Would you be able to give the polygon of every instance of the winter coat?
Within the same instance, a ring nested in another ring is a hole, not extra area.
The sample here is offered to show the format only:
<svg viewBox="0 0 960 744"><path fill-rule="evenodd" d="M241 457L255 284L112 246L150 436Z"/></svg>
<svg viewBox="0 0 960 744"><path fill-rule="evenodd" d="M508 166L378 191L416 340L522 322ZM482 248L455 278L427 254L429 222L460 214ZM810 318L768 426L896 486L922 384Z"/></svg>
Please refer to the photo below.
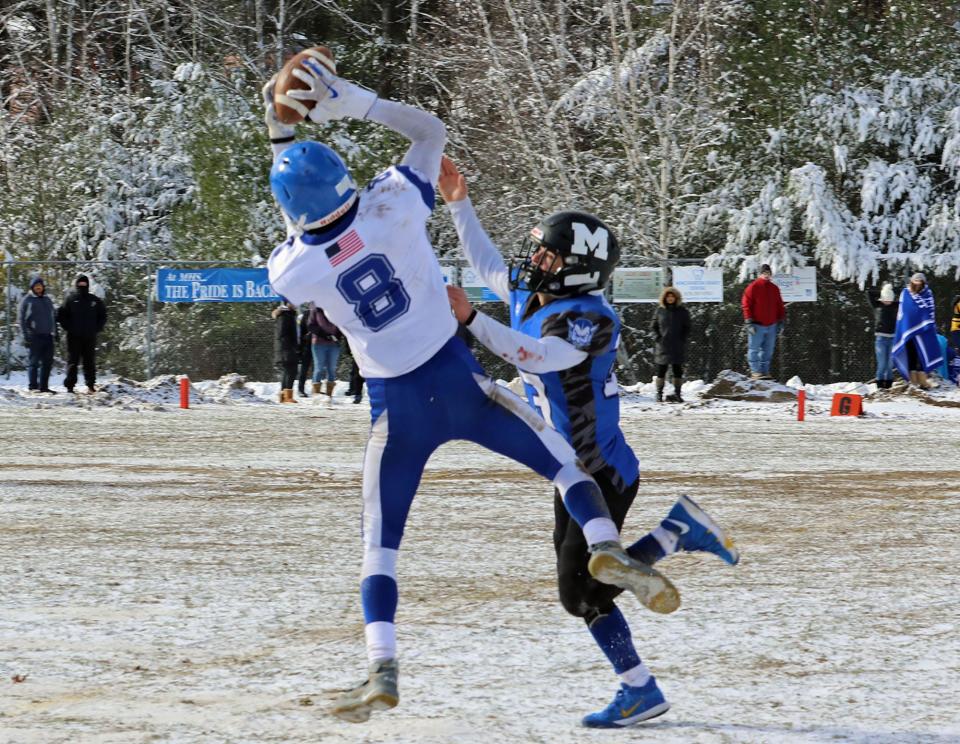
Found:
<svg viewBox="0 0 960 744"><path fill-rule="evenodd" d="M655 313L650 326L657 342L654 360L655 365L665 365L684 364L686 360L686 353L691 323L689 312L686 307L682 305L682 296L679 291L674 288L668 287L663 290L660 297L660 304ZM677 299L675 303L669 305L665 303L664 298L669 293L673 294Z"/></svg>
<svg viewBox="0 0 960 744"><path fill-rule="evenodd" d="M284 305L274 309L272 315L275 321L274 354L274 364L279 367L296 367L299 362L299 357L296 310L291 307Z"/></svg>
<svg viewBox="0 0 960 744"><path fill-rule="evenodd" d="M868 290L868 299L871 305L874 309L875 321L875 335L894 337L896 322L899 306L899 301L895 300L888 304L884 304L880 299L880 294L878 290Z"/></svg>
<svg viewBox="0 0 960 744"><path fill-rule="evenodd" d="M75 291L68 295L57 312L57 321L69 335L78 338L91 339L101 332L106 323L107 315L105 305L99 297L88 291Z"/></svg>
<svg viewBox="0 0 960 744"><path fill-rule="evenodd" d="M952 305L952 314L950 326L950 332L960 332L960 295L956 295L953 300Z"/></svg>
<svg viewBox="0 0 960 744"><path fill-rule="evenodd" d="M52 299L45 293L39 296L34 293L32 289L36 282L31 285L31 291L23 298L19 310L19 323L25 340L29 343L35 336L46 335L56 335L56 312Z"/></svg>
<svg viewBox="0 0 960 744"><path fill-rule="evenodd" d="M778 286L766 277L761 276L748 285L743 294L741 302L744 320L763 326L768 326L785 321L785 306Z"/></svg>
<svg viewBox="0 0 960 744"><path fill-rule="evenodd" d="M339 330L326 316L321 308L314 306L311 309L307 327L312 336L312 343L322 345L338 345L341 335Z"/></svg>

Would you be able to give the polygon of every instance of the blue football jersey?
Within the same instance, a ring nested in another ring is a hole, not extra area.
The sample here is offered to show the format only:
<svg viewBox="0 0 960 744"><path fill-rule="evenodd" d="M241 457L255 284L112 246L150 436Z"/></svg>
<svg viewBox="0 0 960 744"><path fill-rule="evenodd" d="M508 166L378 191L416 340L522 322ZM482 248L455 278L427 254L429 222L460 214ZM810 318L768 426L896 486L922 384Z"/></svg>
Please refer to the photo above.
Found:
<svg viewBox="0 0 960 744"><path fill-rule="evenodd" d="M515 289L510 294L511 327L535 338L560 337L589 355L582 363L564 370L540 374L520 371L528 399L548 423L562 433L573 446L584 465L591 474L603 473L621 490L635 481L639 474L638 460L620 430L618 384L613 370L620 336L620 319L601 293L590 293L568 298L557 299L524 317L532 293L524 289Z"/></svg>

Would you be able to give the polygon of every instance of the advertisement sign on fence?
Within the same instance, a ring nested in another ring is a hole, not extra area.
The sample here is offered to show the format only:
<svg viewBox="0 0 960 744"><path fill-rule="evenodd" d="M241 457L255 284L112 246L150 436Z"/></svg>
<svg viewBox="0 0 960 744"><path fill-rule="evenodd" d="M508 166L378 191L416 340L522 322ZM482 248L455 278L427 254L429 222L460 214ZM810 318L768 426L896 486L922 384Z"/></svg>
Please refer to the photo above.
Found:
<svg viewBox="0 0 960 744"><path fill-rule="evenodd" d="M789 273L777 273L773 275L772 280L779 288L784 302L817 302L816 267L793 267Z"/></svg>
<svg viewBox="0 0 960 744"><path fill-rule="evenodd" d="M663 288L663 272L661 268L631 267L629 268L617 268L614 272L612 289L614 302L621 303L656 303Z"/></svg>
<svg viewBox="0 0 960 744"><path fill-rule="evenodd" d="M692 266L686 267L676 266L672 268L673 284L682 294L684 302L723 302L723 279L722 268L707 268L699 266Z"/></svg>
<svg viewBox="0 0 960 744"><path fill-rule="evenodd" d="M159 268L157 274L157 299L162 302L279 302L279 296L270 286L267 268L233 269L221 268L186 269Z"/></svg>

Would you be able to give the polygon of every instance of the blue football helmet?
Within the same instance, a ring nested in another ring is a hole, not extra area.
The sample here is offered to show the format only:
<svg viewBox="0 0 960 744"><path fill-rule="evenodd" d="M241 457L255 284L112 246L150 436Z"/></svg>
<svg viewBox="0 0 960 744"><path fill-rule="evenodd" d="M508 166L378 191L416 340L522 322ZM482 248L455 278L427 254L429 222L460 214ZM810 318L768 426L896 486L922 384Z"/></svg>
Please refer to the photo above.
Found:
<svg viewBox="0 0 960 744"><path fill-rule="evenodd" d="M345 214L354 204L358 196L357 187L345 163L336 152L324 144L313 141L302 141L292 145L277 158L271 170L270 181L273 194L289 218L302 230L310 230L326 226Z"/></svg>

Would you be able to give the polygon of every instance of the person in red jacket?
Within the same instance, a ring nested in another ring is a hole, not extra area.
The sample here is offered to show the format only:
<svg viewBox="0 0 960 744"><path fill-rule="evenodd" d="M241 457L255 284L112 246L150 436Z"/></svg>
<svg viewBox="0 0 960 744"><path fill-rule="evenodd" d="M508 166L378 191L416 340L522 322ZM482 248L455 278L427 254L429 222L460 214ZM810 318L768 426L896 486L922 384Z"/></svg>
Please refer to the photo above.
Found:
<svg viewBox="0 0 960 744"><path fill-rule="evenodd" d="M772 281L772 270L768 264L762 264L758 278L748 285L743 294L741 302L748 338L748 362L753 379L772 379L769 373L777 336L783 328L785 317L785 308L779 288Z"/></svg>

